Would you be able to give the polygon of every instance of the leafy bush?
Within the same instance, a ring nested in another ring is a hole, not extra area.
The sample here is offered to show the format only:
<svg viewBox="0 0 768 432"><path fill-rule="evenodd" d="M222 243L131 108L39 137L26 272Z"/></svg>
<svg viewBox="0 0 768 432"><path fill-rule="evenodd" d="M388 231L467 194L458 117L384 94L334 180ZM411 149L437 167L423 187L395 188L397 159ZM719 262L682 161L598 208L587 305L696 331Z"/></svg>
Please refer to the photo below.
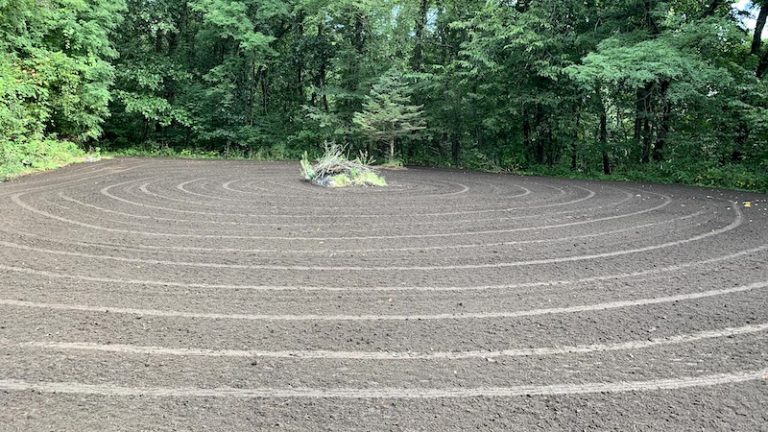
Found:
<svg viewBox="0 0 768 432"><path fill-rule="evenodd" d="M0 142L0 181L11 177L29 172L53 169L86 159L86 153L76 145L70 142L53 140L30 140L19 142ZM90 157L98 159L98 153Z"/></svg>

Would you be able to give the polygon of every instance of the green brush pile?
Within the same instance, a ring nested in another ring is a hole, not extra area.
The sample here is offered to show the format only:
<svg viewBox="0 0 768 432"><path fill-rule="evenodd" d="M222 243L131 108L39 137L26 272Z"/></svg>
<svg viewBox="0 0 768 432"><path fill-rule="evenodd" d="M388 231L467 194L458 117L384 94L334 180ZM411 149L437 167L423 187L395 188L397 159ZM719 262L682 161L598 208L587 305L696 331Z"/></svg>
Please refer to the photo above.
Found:
<svg viewBox="0 0 768 432"><path fill-rule="evenodd" d="M315 162L311 163L306 152L301 161L301 172L305 180L317 185L329 187L368 186L387 186L385 179L375 172L370 165L374 162L363 153L353 160L349 160L345 155L342 147L334 143L326 144L324 154Z"/></svg>

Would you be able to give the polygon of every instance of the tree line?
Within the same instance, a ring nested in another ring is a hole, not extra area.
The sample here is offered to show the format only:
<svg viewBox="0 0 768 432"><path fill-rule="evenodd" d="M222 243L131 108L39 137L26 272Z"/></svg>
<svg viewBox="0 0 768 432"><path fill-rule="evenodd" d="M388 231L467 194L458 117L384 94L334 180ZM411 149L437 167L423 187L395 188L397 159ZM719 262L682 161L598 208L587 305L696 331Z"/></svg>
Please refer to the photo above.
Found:
<svg viewBox="0 0 768 432"><path fill-rule="evenodd" d="M703 179L739 187L768 189L768 49L763 43L768 1L739 2L709 0L151 0L0 0L0 140L6 148L64 140L85 147L178 151L185 149L262 158L296 158L305 151L318 152L328 140L386 159L412 164L449 165L483 169L535 169L576 173L649 172L666 179L695 183Z"/></svg>

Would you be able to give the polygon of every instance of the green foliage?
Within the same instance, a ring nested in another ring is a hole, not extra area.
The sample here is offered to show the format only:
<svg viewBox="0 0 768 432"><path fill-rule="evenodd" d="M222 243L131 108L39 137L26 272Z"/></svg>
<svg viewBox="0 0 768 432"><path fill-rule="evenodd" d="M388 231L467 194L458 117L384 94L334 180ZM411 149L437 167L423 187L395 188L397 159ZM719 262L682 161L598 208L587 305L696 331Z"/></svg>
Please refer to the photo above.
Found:
<svg viewBox="0 0 768 432"><path fill-rule="evenodd" d="M114 1L50 0L43 5L33 0L0 1L0 147L0 172L1 176L33 169L45 169L72 162L84 154L78 147L101 137L103 120L109 115L110 88L114 75L114 67L110 62L118 55L108 37L120 22L124 5L121 0Z"/></svg>
<svg viewBox="0 0 768 432"><path fill-rule="evenodd" d="M309 160L307 152L305 152L300 162L301 173L305 180L309 181L313 181L317 178L317 174L310 161Z"/></svg>
<svg viewBox="0 0 768 432"><path fill-rule="evenodd" d="M274 148L264 152L259 151L255 152L233 151L226 153L216 150L209 150L197 148L178 148L168 147L156 142L149 142L140 147L139 146L107 151L105 154L115 157L154 157L188 159L216 159L270 161L279 160L296 160L296 155L283 153L279 147Z"/></svg>
<svg viewBox="0 0 768 432"><path fill-rule="evenodd" d="M514 169L506 170L521 175L554 176L578 179L597 179L620 181L663 183L674 183L705 187L724 188L768 193L768 170L754 170L740 164L729 164L725 165L701 163L679 163L660 162L641 166L623 167L608 175L603 174L598 168L573 171L567 165L547 166L533 166L523 169Z"/></svg>
<svg viewBox="0 0 768 432"><path fill-rule="evenodd" d="M352 174L343 174L339 174L328 177L324 185L326 185L329 187L340 188L347 187L353 185Z"/></svg>
<svg viewBox="0 0 768 432"><path fill-rule="evenodd" d="M0 0L0 141L16 159L19 148L33 153L55 141L72 142L84 149L103 137L100 146L126 154L264 159L321 155L323 141L337 141L353 155L360 151L389 163L421 164L498 171L548 172L581 176L610 172L615 176L756 189L764 188L768 158L768 46L746 26L731 2L676 0L577 2L570 0L505 1L365 0L88 0ZM765 2L751 2L754 15Z"/></svg>
<svg viewBox="0 0 768 432"><path fill-rule="evenodd" d="M64 141L52 140L34 140L14 143L8 142L0 143L0 181L19 175L31 172L47 170L86 160L86 153L73 143ZM99 159L99 154L95 153L87 156L91 160Z"/></svg>
<svg viewBox="0 0 768 432"><path fill-rule="evenodd" d="M382 187L388 186L387 185L385 178L372 171L367 171L360 174L356 176L351 176L354 182L359 185L368 185Z"/></svg>
<svg viewBox="0 0 768 432"><path fill-rule="evenodd" d="M324 186L335 188L342 188L352 186L370 186L383 187L387 186L386 180L381 176L371 171L359 173L351 171L346 173L338 174L328 177L317 183Z"/></svg>
<svg viewBox="0 0 768 432"><path fill-rule="evenodd" d="M389 144L389 162L394 161L395 153L395 142L398 138L426 128L423 116L422 106L412 105L410 99L410 91L404 80L403 75L394 70L390 70L380 78L371 90L370 95L366 96L362 112L355 113L353 121L370 139Z"/></svg>
<svg viewBox="0 0 768 432"><path fill-rule="evenodd" d="M0 49L4 66L16 71L10 73L16 79L2 92L6 94L15 87L16 97L28 112L22 116L29 118L27 130L31 132L54 134L80 142L100 137L102 120L108 115L109 87L112 82L114 70L109 61L117 55L109 40L109 34L120 22L122 2L101 0L92 2L56 0L41 8L33 0L20 0L0 4Z"/></svg>

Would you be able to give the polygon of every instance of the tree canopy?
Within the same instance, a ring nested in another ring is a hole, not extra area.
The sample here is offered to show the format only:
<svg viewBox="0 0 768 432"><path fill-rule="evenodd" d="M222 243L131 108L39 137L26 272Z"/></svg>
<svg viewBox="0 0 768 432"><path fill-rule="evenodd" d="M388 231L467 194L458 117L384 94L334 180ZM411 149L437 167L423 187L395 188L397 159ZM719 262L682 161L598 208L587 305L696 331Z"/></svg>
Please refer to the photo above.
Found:
<svg viewBox="0 0 768 432"><path fill-rule="evenodd" d="M768 189L768 48L763 43L768 2L755 0L738 10L730 1L708 0L462 0L51 0L44 6L33 0L0 0L0 139L6 147L32 141L63 140L85 147L179 151L189 149L262 158L291 158L321 150L329 140L388 159L397 158L406 163L504 169L536 169L554 172L647 172L663 179Z"/></svg>

